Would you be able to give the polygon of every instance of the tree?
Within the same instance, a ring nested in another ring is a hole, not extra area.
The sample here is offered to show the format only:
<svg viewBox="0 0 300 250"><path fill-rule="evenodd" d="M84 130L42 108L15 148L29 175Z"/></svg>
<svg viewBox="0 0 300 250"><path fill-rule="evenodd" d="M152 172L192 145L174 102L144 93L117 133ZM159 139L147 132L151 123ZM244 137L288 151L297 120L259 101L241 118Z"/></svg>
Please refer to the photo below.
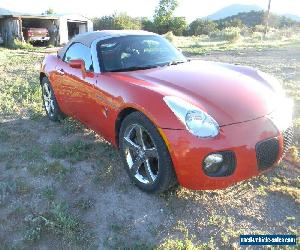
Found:
<svg viewBox="0 0 300 250"><path fill-rule="evenodd" d="M96 30L110 30L108 29L114 30L135 29L141 29L141 19L139 18L135 18L131 17L125 13L118 13L120 14L115 14L108 16L104 16L100 18L94 18L92 19L95 31Z"/></svg>
<svg viewBox="0 0 300 250"><path fill-rule="evenodd" d="M141 19L141 23L142 29L148 31L152 32L156 32L156 29L153 21L150 20L146 17L142 17Z"/></svg>
<svg viewBox="0 0 300 250"><path fill-rule="evenodd" d="M44 14L46 15L50 15L55 14L55 13L54 9L50 8L48 8L45 12Z"/></svg>
<svg viewBox="0 0 300 250"><path fill-rule="evenodd" d="M160 0L159 3L159 4L155 11L154 18L154 24L156 28L158 33L161 34L165 33L169 31L170 31L170 26L173 19L173 16L174 12L178 5L178 1L176 0Z"/></svg>
<svg viewBox="0 0 300 250"><path fill-rule="evenodd" d="M174 35L179 36L181 36L186 33L186 32L188 25L185 17L173 17L170 23L170 31L172 31Z"/></svg>
<svg viewBox="0 0 300 250"><path fill-rule="evenodd" d="M191 23L189 27L189 34L192 35L208 35L213 32L217 30L217 25L214 21L198 18Z"/></svg>

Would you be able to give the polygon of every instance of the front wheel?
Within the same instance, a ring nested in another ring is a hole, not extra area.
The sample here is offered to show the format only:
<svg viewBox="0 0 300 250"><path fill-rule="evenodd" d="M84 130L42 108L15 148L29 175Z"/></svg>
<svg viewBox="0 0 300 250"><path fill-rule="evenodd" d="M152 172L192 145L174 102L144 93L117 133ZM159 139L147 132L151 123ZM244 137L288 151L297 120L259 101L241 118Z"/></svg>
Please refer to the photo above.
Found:
<svg viewBox="0 0 300 250"><path fill-rule="evenodd" d="M162 192L177 184L176 177L168 150L156 127L153 125L149 119L139 112L134 112L127 116L122 123L119 135L119 146L122 159L129 176L134 183L142 190L148 192Z"/></svg>

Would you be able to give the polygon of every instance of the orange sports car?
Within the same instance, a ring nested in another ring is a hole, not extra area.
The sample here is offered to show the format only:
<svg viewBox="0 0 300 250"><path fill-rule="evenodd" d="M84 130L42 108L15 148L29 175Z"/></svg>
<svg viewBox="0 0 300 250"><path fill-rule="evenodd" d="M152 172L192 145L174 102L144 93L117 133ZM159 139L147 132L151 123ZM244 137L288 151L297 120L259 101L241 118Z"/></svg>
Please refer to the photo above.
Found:
<svg viewBox="0 0 300 250"><path fill-rule="evenodd" d="M142 31L100 31L79 35L74 38L55 55L47 55L43 62L40 74L44 106L49 118L55 122L66 115L73 117L100 134L119 149L125 167L129 176L138 187L147 192L162 192L178 182L182 186L192 189L215 189L224 188L232 184L259 174L272 167L281 159L289 146L292 138L292 102L286 98L280 84L274 77L250 67L198 60L188 60L163 37L153 33Z"/></svg>

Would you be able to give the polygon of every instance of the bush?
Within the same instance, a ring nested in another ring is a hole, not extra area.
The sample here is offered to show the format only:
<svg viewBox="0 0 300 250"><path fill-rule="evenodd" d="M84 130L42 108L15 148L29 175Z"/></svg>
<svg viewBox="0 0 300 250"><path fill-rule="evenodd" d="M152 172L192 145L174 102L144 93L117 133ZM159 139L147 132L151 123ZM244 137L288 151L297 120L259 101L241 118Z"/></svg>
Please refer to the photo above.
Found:
<svg viewBox="0 0 300 250"><path fill-rule="evenodd" d="M263 25L257 25L255 26L254 27L254 32L264 32L265 30L265 26Z"/></svg>
<svg viewBox="0 0 300 250"><path fill-rule="evenodd" d="M13 49L21 49L30 50L34 49L33 45L29 43L23 42L17 39L14 40Z"/></svg>
<svg viewBox="0 0 300 250"><path fill-rule="evenodd" d="M262 40L264 35L262 32L253 32L251 37L256 40Z"/></svg>
<svg viewBox="0 0 300 250"><path fill-rule="evenodd" d="M217 31L210 34L210 38L222 41L226 41L233 42L237 41L240 37L240 29L236 27L228 27L230 28L226 28L220 31Z"/></svg>
<svg viewBox="0 0 300 250"><path fill-rule="evenodd" d="M92 19L95 31L96 30L119 30L130 29L137 30L141 29L141 19L131 17L125 13L118 13L120 14L115 14L108 16L104 16L100 18L94 18Z"/></svg>
<svg viewBox="0 0 300 250"><path fill-rule="evenodd" d="M217 25L215 22L208 20L204 20L200 18L198 18L191 23L189 27L189 35L197 35L195 36L202 35L208 35L213 32L215 32L219 29L217 29Z"/></svg>
<svg viewBox="0 0 300 250"><path fill-rule="evenodd" d="M171 31L167 32L167 33L163 35L169 42L173 42L175 38L175 37L172 31Z"/></svg>

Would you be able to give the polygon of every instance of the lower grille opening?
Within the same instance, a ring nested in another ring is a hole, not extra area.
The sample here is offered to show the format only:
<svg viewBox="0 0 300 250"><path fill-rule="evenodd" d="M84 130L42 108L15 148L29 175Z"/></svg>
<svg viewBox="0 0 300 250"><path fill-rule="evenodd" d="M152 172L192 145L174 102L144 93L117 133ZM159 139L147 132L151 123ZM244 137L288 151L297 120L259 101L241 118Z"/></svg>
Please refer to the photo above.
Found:
<svg viewBox="0 0 300 250"><path fill-rule="evenodd" d="M258 167L261 171L262 170L266 169L274 165L278 157L279 151L279 143L277 138L271 138L257 143L256 148L256 154Z"/></svg>

